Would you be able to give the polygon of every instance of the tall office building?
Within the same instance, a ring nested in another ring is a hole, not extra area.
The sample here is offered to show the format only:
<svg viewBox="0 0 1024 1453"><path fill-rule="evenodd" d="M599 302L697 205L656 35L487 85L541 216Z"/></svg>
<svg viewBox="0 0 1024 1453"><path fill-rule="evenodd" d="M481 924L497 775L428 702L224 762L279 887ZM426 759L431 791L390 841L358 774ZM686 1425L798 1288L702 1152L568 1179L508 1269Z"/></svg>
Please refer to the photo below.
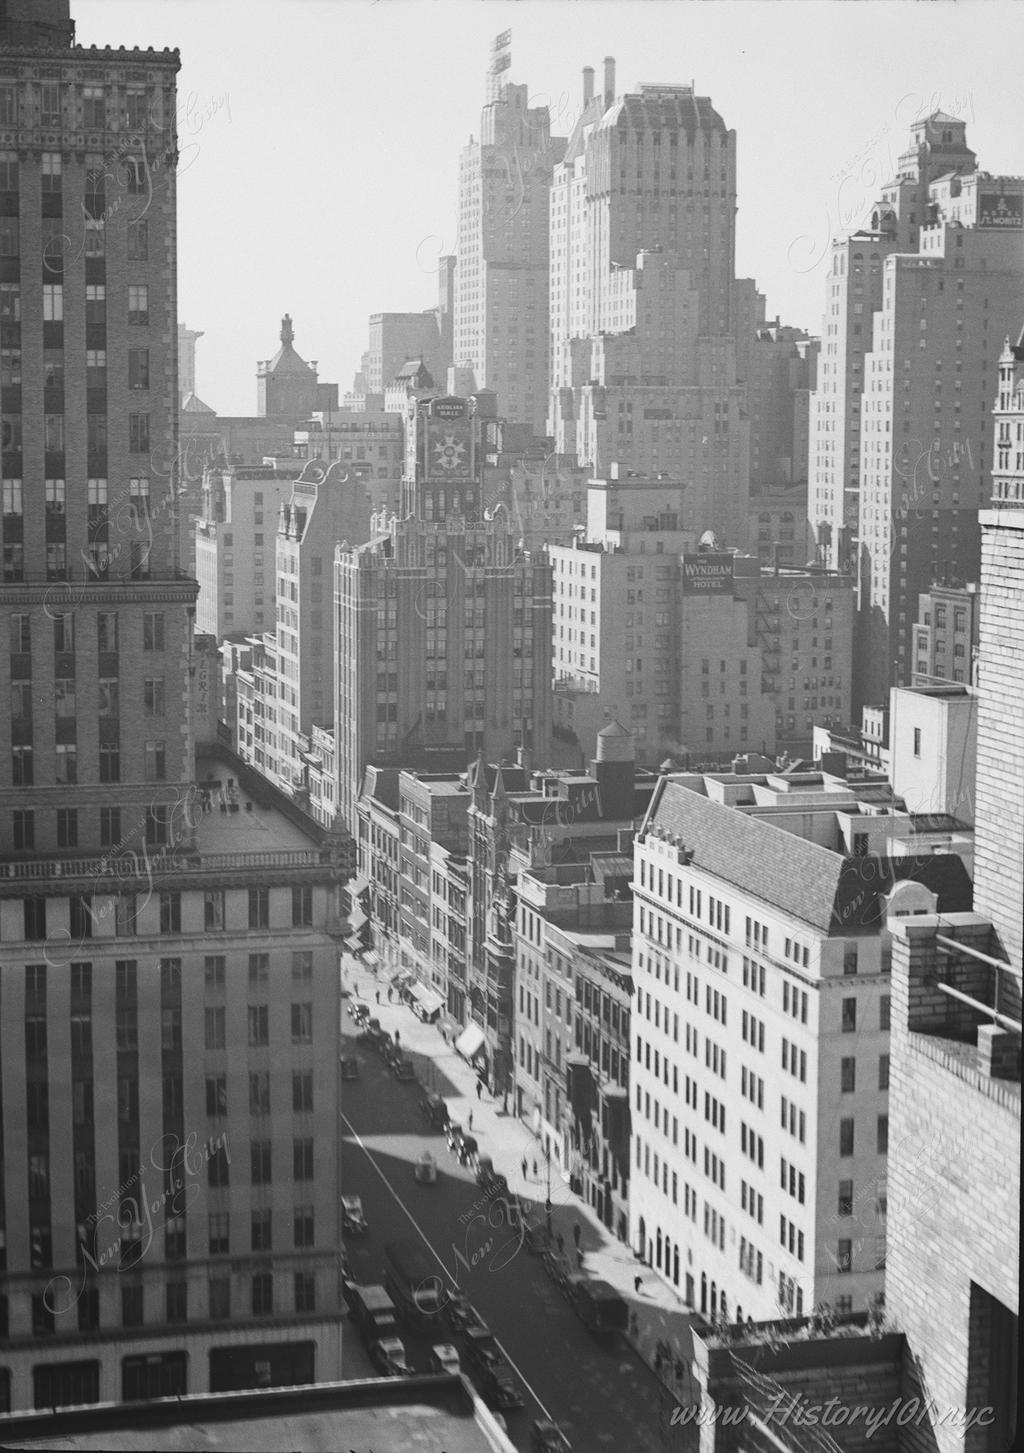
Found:
<svg viewBox="0 0 1024 1453"><path fill-rule="evenodd" d="M479 141L472 141L463 149L460 162L457 261L455 286L453 354L455 366L472 370L472 389L496 392L502 416L544 433L547 404L548 354L548 196L553 167L564 149L565 139L551 136L548 107L529 107L529 87L512 83L505 76L511 64L511 32L505 31L494 41Z"/></svg>
<svg viewBox="0 0 1024 1453"><path fill-rule="evenodd" d="M3 573L0 600L0 1144L0 1408L37 1408L338 1376L337 1189L338 860L264 800L254 802L211 756L197 769L192 716L202 714L206 674L192 638L197 587L177 559L177 408L175 51L76 47L67 1L4 6L0 26L0 254L3 441ZM258 827L262 853L247 851Z"/></svg>
<svg viewBox="0 0 1024 1453"><path fill-rule="evenodd" d="M576 454L593 473L606 475L615 460L627 471L687 481L687 510L731 544L746 540L749 461L744 389L738 381L733 315L736 186L735 139L709 101L686 86L644 84L616 100L614 60L605 60L603 93L594 94L592 70L584 70L584 108L553 179L551 194L551 426L557 450Z"/></svg>
<svg viewBox="0 0 1024 1453"><path fill-rule="evenodd" d="M971 884L958 856L908 852L903 843L914 829L884 782L855 784L822 772L692 775L662 778L636 843L633 1013L631 1235L635 1249L698 1310L738 1321L807 1314L824 1301L839 1311L864 1310L883 1290L888 1081L890 913L956 913L970 906ZM853 1223L853 1204L868 1185L878 1187Z"/></svg>
<svg viewBox="0 0 1024 1453"><path fill-rule="evenodd" d="M922 228L929 219L929 184L939 176L968 174L975 170L975 154L966 147L965 123L939 112L912 125L910 147L899 157L897 175L887 185L871 219L871 228L832 242L829 253L827 306L823 322L817 386L811 400L809 511L821 561L834 569L851 570L857 558L858 506L861 477L862 399L865 383L864 358L872 346L872 319L883 303L883 262L892 252L917 253Z"/></svg>
<svg viewBox="0 0 1024 1453"><path fill-rule="evenodd" d="M449 768L461 766L480 752L497 761L520 745L546 757L549 743L551 702L551 568L544 554L522 550L505 511L488 520L481 514L482 468L493 422L484 411L490 400L443 397L410 401L401 518L375 516L369 544L340 546L335 555L336 736L339 804L344 822L355 831L356 805L366 765Z"/></svg>

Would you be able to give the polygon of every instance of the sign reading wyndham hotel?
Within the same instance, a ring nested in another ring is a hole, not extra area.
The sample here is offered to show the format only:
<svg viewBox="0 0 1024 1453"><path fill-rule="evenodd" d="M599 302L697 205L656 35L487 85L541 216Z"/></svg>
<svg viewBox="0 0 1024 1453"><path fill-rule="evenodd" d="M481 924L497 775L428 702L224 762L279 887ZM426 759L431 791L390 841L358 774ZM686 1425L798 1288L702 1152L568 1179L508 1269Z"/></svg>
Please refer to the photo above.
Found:
<svg viewBox="0 0 1024 1453"><path fill-rule="evenodd" d="M683 572L682 577L682 586L684 593L728 592L733 588L733 556L729 554L710 554L684 555L682 559Z"/></svg>

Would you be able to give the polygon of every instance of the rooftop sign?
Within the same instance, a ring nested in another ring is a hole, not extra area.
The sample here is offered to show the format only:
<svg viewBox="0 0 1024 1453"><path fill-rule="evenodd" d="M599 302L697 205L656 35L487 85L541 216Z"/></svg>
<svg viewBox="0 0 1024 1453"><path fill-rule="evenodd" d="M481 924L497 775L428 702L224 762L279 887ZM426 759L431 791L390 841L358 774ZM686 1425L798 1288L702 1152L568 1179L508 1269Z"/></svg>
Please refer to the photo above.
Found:
<svg viewBox="0 0 1024 1453"><path fill-rule="evenodd" d="M697 555L684 555L682 560L683 572L682 584L684 593L731 592L733 584L733 556L729 554L718 554L706 553Z"/></svg>

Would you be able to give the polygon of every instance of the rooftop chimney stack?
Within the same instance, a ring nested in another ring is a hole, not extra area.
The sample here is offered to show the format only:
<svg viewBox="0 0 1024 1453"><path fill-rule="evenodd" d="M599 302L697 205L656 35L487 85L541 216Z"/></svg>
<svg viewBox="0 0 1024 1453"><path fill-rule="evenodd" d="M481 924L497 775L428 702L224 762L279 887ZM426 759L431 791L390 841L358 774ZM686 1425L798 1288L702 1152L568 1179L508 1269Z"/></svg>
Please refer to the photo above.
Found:
<svg viewBox="0 0 1024 1453"><path fill-rule="evenodd" d="M607 56L604 61L604 99L606 108L613 104L615 97L615 59Z"/></svg>
<svg viewBox="0 0 1024 1453"><path fill-rule="evenodd" d="M587 66L583 68L583 102L585 108L593 98L594 90L594 67Z"/></svg>

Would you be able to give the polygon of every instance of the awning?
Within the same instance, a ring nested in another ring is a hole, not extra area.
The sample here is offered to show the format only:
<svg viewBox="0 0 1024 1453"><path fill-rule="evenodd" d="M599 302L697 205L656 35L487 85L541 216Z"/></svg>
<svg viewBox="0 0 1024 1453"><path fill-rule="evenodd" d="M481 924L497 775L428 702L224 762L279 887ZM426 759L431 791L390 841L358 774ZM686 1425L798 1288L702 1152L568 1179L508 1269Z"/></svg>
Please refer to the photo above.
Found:
<svg viewBox="0 0 1024 1453"><path fill-rule="evenodd" d="M364 952L361 956L361 960L367 968L375 968L380 962L380 958L378 953L372 949Z"/></svg>
<svg viewBox="0 0 1024 1453"><path fill-rule="evenodd" d="M424 991L418 998L421 1010L428 1018L438 1013L443 1007L444 1002L442 996L433 991Z"/></svg>
<svg viewBox="0 0 1024 1453"><path fill-rule="evenodd" d="M471 1024L463 1030L455 1045L456 1052L468 1061L472 1061L477 1055L486 1050L486 1044L484 1032L475 1024Z"/></svg>

